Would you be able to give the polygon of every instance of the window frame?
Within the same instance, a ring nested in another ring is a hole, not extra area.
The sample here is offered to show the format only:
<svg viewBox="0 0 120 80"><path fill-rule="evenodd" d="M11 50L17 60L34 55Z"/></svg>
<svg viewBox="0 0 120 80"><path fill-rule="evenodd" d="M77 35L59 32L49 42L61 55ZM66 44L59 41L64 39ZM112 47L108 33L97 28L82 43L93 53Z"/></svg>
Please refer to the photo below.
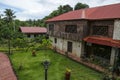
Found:
<svg viewBox="0 0 120 80"><path fill-rule="evenodd" d="M68 33L77 33L77 25L66 25L65 28L65 32Z"/></svg>
<svg viewBox="0 0 120 80"><path fill-rule="evenodd" d="M49 32L50 31L54 31L54 24L49 24L48 27Z"/></svg>
<svg viewBox="0 0 120 80"><path fill-rule="evenodd" d="M109 36L109 27L107 26L92 26L92 35L101 36Z"/></svg>

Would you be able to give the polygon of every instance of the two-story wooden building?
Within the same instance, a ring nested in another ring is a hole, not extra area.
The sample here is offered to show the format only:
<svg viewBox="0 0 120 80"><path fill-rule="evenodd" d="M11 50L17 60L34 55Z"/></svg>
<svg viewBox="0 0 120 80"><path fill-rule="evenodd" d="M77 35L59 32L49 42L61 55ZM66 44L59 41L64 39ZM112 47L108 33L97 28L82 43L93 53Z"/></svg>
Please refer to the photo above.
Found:
<svg viewBox="0 0 120 80"><path fill-rule="evenodd" d="M89 58L89 57L93 57L93 58L98 60L101 63L107 63L113 65L113 63L114 65L116 58L118 62L120 58L120 3L116 4L115 4L97 7L91 8L82 9L68 12L53 18L49 19L46 21L48 26L48 33L50 37L50 38L53 42L52 43L53 47L54 47L58 50L64 53L68 53L68 55L73 55L80 58L84 55L85 56Z"/></svg>

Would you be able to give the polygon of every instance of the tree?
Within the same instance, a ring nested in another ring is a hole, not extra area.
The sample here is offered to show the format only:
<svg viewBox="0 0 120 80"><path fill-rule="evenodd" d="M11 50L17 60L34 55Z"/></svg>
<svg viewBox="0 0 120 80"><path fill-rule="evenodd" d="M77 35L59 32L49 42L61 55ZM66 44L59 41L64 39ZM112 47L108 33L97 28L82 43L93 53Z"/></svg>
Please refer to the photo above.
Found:
<svg viewBox="0 0 120 80"><path fill-rule="evenodd" d="M63 14L63 6L61 4L58 8L58 14Z"/></svg>
<svg viewBox="0 0 120 80"><path fill-rule="evenodd" d="M10 9L6 9L4 12L5 14L5 18L4 18L6 22L10 23L11 21L12 23L13 19L17 16L14 16L15 12L12 12L14 11Z"/></svg>
<svg viewBox="0 0 120 80"><path fill-rule="evenodd" d="M89 6L87 4L77 3L74 8L74 10L82 9L85 8L89 8Z"/></svg>
<svg viewBox="0 0 120 80"><path fill-rule="evenodd" d="M73 9L70 5L66 4L68 5L64 5L63 8L63 13L65 13L73 10Z"/></svg>
<svg viewBox="0 0 120 80"><path fill-rule="evenodd" d="M12 28L13 24L12 26L13 22L12 24L14 18L17 17L13 15L16 13L12 11L14 10L8 9L7 9L4 11L5 15L4 19L7 24L7 28L6 26L7 30L8 31L6 31L8 35L8 46L9 50L8 53L10 54L11 53L10 50L10 40L12 36L11 37L13 30L12 32Z"/></svg>
<svg viewBox="0 0 120 80"><path fill-rule="evenodd" d="M0 14L0 40L2 40L2 36L4 32L3 31L3 27L4 29L3 24L3 17L2 19L3 14Z"/></svg>
<svg viewBox="0 0 120 80"><path fill-rule="evenodd" d="M58 10L54 10L50 15L50 17L53 17L59 15L58 12Z"/></svg>

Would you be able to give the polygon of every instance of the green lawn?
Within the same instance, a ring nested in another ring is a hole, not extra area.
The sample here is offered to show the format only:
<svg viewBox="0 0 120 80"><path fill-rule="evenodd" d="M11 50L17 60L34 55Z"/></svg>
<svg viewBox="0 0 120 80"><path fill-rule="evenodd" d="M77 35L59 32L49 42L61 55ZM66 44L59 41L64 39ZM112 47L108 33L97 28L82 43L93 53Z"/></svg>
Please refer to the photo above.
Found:
<svg viewBox="0 0 120 80"><path fill-rule="evenodd" d="M41 64L43 60L48 59L49 59L51 63L48 70L48 80L64 80L64 76L66 69L67 68L71 69L71 80L101 80L102 74L95 71L78 63L73 61L69 59L64 56L57 53L55 53L51 50L42 50L37 52L37 56L35 57L34 58L31 54L31 52L17 52L12 55L10 55L10 60L11 58L12 63L17 75L19 80L44 80L44 68L42 64ZM22 70L18 70L20 64L24 65L23 66Z"/></svg>

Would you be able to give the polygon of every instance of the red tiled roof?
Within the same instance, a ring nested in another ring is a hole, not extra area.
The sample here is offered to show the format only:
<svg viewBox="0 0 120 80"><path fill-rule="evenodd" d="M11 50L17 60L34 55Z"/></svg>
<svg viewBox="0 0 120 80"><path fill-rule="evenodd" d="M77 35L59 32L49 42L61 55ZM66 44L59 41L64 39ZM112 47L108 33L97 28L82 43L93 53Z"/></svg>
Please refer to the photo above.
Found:
<svg viewBox="0 0 120 80"><path fill-rule="evenodd" d="M116 47L120 48L120 40L114 40L111 38L101 37L93 36L89 36L83 39L83 40L87 42L97 44L109 46Z"/></svg>
<svg viewBox="0 0 120 80"><path fill-rule="evenodd" d="M47 29L43 27L20 27L21 32L24 33L46 33L47 31Z"/></svg>
<svg viewBox="0 0 120 80"><path fill-rule="evenodd" d="M79 15L82 15L82 10L74 10L76 11L71 11L67 13L65 13L56 17L46 20L48 21L56 21L69 20L80 19L82 17Z"/></svg>
<svg viewBox="0 0 120 80"><path fill-rule="evenodd" d="M120 18L120 3L116 4L108 5L104 6L91 8L82 9L68 12L69 13L65 13L61 15L57 16L47 20L47 22L56 21L68 20L72 20L87 19L92 20L103 19L107 19Z"/></svg>

